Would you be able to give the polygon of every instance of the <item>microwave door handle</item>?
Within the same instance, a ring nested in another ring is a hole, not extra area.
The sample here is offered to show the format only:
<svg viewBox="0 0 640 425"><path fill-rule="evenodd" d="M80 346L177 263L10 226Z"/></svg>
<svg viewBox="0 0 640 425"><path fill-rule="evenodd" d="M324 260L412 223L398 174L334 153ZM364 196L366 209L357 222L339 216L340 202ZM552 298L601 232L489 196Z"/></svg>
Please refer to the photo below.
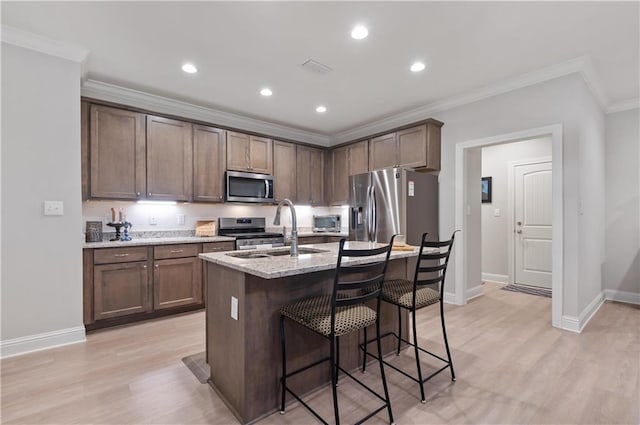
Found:
<svg viewBox="0 0 640 425"><path fill-rule="evenodd" d="M265 186L265 199L268 199L269 197L269 183L267 179L264 180Z"/></svg>

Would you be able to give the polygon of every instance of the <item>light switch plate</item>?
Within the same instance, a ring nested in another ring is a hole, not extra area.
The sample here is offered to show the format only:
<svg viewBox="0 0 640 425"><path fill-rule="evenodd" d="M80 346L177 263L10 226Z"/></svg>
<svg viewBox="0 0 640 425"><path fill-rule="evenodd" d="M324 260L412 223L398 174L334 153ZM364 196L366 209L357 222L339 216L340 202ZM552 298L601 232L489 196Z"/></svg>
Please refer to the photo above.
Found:
<svg viewBox="0 0 640 425"><path fill-rule="evenodd" d="M63 201L44 201L44 215L47 216L62 216L63 214Z"/></svg>
<svg viewBox="0 0 640 425"><path fill-rule="evenodd" d="M500 217L501 213L500 209L499 208L495 208L497 209L494 209L494 217Z"/></svg>
<svg viewBox="0 0 640 425"><path fill-rule="evenodd" d="M232 296L231 299L231 315L232 319L237 320L238 320L238 300L237 298Z"/></svg>

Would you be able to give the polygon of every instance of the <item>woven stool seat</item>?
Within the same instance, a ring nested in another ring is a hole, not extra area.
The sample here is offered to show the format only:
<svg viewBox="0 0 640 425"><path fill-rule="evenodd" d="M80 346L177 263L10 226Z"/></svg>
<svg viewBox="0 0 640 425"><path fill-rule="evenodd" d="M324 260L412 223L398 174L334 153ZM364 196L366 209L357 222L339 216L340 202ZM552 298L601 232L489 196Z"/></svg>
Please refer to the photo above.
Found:
<svg viewBox="0 0 640 425"><path fill-rule="evenodd" d="M329 336L331 332L331 295L311 297L283 306L280 311L282 315L324 336ZM335 326L335 335L340 336L365 327L375 324L376 320L376 312L371 308L363 304L356 304L350 306L336 307Z"/></svg>
<svg viewBox="0 0 640 425"><path fill-rule="evenodd" d="M405 279L397 279L384 282L381 295L383 300L399 305L407 309L413 309L413 282ZM418 309L433 304L438 303L440 298L440 293L432 288L424 287L419 287L416 291L416 303L415 308Z"/></svg>

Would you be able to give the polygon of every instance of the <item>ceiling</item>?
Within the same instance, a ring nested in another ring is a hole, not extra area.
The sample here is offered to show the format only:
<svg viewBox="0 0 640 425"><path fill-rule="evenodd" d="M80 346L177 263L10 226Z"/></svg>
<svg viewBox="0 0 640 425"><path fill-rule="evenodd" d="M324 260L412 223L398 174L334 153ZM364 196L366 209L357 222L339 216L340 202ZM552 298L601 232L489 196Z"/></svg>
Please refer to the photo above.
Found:
<svg viewBox="0 0 640 425"><path fill-rule="evenodd" d="M89 49L86 69L88 78L329 136L386 117L478 89L581 56L590 58L609 104L638 98L639 48L638 2L553 2L417 2L403 3L381 2L95 2L2 2L2 24ZM326 75L318 75L300 67L310 57L334 69ZM363 40L353 40L349 33L356 23L366 24L370 35ZM188 60L200 69L196 75L185 75L179 67ZM413 74L407 69L416 60L426 61L427 70ZM272 88L274 95L267 98L258 94L262 87ZM314 111L319 103L329 109L322 115Z"/></svg>

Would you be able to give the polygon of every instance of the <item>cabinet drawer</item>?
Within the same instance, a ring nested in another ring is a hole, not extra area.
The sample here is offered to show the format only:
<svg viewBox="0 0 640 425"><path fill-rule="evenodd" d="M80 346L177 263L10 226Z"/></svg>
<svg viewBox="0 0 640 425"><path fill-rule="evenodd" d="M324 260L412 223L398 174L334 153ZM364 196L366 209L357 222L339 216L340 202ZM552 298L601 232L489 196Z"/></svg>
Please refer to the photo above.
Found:
<svg viewBox="0 0 640 425"><path fill-rule="evenodd" d="M147 260L147 253L148 251L146 247L131 247L129 248L115 248L95 249L94 254L94 264L106 264L139 261Z"/></svg>
<svg viewBox="0 0 640 425"><path fill-rule="evenodd" d="M303 236L298 239L299 244L319 244L326 243L326 236Z"/></svg>
<svg viewBox="0 0 640 425"><path fill-rule="evenodd" d="M181 244L179 245L172 245L158 246L154 247L154 259L169 259L174 258L193 257L198 255L200 251L200 244Z"/></svg>
<svg viewBox="0 0 640 425"><path fill-rule="evenodd" d="M219 252L227 251L231 251L235 250L235 242L224 242L204 243L203 246L202 253Z"/></svg>

